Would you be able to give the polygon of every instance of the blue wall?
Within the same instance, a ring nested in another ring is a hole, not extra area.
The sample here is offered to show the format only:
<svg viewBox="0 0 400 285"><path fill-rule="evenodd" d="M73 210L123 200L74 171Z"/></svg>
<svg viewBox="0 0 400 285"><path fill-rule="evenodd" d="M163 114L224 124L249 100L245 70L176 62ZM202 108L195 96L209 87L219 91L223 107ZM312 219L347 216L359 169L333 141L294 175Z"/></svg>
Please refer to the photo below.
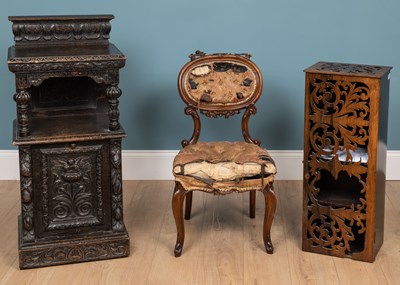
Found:
<svg viewBox="0 0 400 285"><path fill-rule="evenodd" d="M71 0L65 1L43 0L16 0L2 2L0 13L0 51L4 60L0 67L0 149L11 149L11 125L15 115L15 103L11 100L15 91L13 74L8 71L6 62L8 46L13 44L11 24L6 18L10 15L92 14L113 14L111 39L128 57L127 66L121 70L120 86L123 91L121 99L121 121L129 136L124 142L124 149L179 149L180 140L191 136L192 120L183 114L183 106L177 93L176 78L181 66L188 60L187 55L199 49L208 53L221 52L249 52L264 74L265 86L263 95L258 104L259 112L251 121L252 136L261 138L265 147L276 150L301 150L303 145L304 74L303 69L318 61L328 61L393 66L391 77L391 93L389 115L389 150L400 150L400 114L398 110L400 105L400 0L339 0L335 1L319 0L281 0L277 1L259 0L204 0L200 1L180 0L150 0L144 1L122 0ZM227 127L225 119L218 120L219 130L226 130L226 139L239 138L240 134ZM203 139L215 139L220 132L209 132L204 133Z"/></svg>

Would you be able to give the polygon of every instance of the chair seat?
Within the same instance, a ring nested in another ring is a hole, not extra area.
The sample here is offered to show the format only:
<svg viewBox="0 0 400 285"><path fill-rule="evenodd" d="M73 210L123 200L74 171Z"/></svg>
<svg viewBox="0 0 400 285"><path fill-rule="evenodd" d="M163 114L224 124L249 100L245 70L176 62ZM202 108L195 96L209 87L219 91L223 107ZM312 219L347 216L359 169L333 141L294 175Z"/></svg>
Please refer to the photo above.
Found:
<svg viewBox="0 0 400 285"><path fill-rule="evenodd" d="M184 184L185 189L189 190L217 191L221 192L228 191L241 191L262 189L265 184L273 181L276 171L274 162L266 150L252 143L240 142L201 142L187 146L181 150L175 158L173 166L173 172L177 180Z"/></svg>

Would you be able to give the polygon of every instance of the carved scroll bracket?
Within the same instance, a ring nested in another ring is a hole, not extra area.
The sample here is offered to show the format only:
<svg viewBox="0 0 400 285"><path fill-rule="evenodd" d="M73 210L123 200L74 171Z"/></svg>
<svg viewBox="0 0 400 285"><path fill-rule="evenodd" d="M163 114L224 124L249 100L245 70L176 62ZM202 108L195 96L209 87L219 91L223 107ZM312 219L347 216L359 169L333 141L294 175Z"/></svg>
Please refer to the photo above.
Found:
<svg viewBox="0 0 400 285"><path fill-rule="evenodd" d="M255 106L254 105L250 105L246 110L242 118L242 134L246 142L251 143L253 143L257 145L261 145L261 143L260 139L252 139L249 133L248 125L249 119L251 115L255 115L257 112L257 110Z"/></svg>
<svg viewBox="0 0 400 285"><path fill-rule="evenodd" d="M186 147L188 145L193 144L197 142L199 138L201 129L201 122L198 114L195 108L189 106L185 108L185 114L188 115L192 116L194 127L193 133L190 139L188 140L186 139L181 142L182 147Z"/></svg>

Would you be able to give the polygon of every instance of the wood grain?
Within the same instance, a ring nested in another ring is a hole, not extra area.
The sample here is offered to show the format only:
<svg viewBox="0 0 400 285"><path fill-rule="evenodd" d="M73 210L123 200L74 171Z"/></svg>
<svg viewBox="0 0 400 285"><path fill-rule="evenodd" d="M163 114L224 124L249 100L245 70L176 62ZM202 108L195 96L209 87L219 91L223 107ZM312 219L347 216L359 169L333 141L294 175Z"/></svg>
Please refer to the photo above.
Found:
<svg viewBox="0 0 400 285"><path fill-rule="evenodd" d="M171 199L174 181L124 181L124 218L131 240L131 255L126 258L25 270L18 270L17 229L16 221L19 210L19 181L0 181L0 225L3 230L0 236L0 284L27 284L31 285L62 284L146 284L202 285L225 284L352 284L397 284L400 273L400 247L399 243L400 225L398 221L400 213L400 181L390 181L386 183L385 232L383 245L373 264L313 253L302 252L301 247L302 181L276 181L275 190L278 200L278 206L271 233L275 248L274 254L269 255L264 252L261 232L263 219L264 206L261 193L257 193L256 218L250 220L248 210L248 195L213 196L198 192L194 194L192 214L191 220L185 222L187 237L185 244L185 253L179 258L175 258L173 253L176 234L176 230L171 208Z"/></svg>

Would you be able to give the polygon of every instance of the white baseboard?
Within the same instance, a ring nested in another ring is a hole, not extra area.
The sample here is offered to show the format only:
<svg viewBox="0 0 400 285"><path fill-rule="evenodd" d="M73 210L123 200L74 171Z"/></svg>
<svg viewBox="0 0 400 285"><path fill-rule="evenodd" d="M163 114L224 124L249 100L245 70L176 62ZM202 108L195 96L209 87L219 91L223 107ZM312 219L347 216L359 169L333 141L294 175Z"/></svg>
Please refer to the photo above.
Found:
<svg viewBox="0 0 400 285"><path fill-rule="evenodd" d="M158 150L152 151L130 150L122 151L122 171L124 180L173 180L172 169L172 163L177 151L173 150ZM302 166L303 155L303 151L296 150L294 151L269 151L271 156L273 157L277 165L278 173L277 179L282 180L302 180L303 164ZM0 150L0 180L19 180L18 152L14 150ZM400 180L400 151L387 151L387 165L386 176L387 180Z"/></svg>

